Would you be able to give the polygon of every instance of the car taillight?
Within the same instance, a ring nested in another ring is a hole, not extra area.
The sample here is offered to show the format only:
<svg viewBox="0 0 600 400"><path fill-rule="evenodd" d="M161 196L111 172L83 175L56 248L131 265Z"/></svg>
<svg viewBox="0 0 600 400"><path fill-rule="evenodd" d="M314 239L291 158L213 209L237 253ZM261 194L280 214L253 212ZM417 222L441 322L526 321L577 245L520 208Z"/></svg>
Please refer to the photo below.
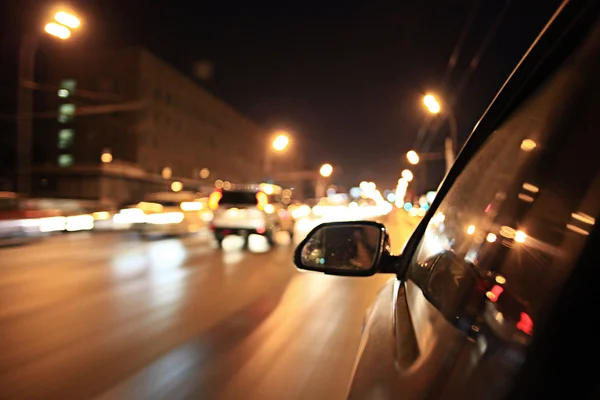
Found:
<svg viewBox="0 0 600 400"><path fill-rule="evenodd" d="M220 191L214 191L210 196L208 202L209 208L214 211L218 208L220 200L221 200L222 196L222 192Z"/></svg>

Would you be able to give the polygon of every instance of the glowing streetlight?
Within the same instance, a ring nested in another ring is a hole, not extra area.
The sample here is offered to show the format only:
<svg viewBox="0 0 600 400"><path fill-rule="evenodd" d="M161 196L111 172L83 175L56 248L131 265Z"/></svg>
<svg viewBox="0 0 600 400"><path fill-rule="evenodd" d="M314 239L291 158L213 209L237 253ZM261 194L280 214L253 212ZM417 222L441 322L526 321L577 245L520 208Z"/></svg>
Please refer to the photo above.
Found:
<svg viewBox="0 0 600 400"><path fill-rule="evenodd" d="M263 169L267 179L270 179L269 175L271 174L273 160L272 159L272 151L280 152L284 151L288 146L290 142L289 135L284 131L280 131L279 133L267 147L265 152Z"/></svg>
<svg viewBox="0 0 600 400"><path fill-rule="evenodd" d="M282 151L286 149L289 143L289 138L288 136L284 134L279 134L274 140L272 144L273 149L277 151Z"/></svg>
<svg viewBox="0 0 600 400"><path fill-rule="evenodd" d="M413 174L410 170L406 169L404 170L403 170L401 174L402 178L404 178L407 182L411 182L413 179Z"/></svg>
<svg viewBox="0 0 600 400"><path fill-rule="evenodd" d="M429 94L425 96L424 97L423 102L428 109L430 113L435 114L439 113L441 111L441 107L435 96Z"/></svg>
<svg viewBox="0 0 600 400"><path fill-rule="evenodd" d="M323 164L320 168L319 172L322 177L327 177L331 176L332 172L333 172L333 168L331 164Z"/></svg>
<svg viewBox="0 0 600 400"><path fill-rule="evenodd" d="M409 162L410 163L414 165L418 164L420 159L419 156L416 151L412 150L410 150L410 151L406 153L406 157Z"/></svg>
<svg viewBox="0 0 600 400"><path fill-rule="evenodd" d="M440 104L445 104L445 113L448 117L450 131L450 135L445 141L445 148L446 170L449 171L456 157L456 152L458 148L458 128L456 118L452 110L443 99L439 100L432 94L428 94L424 96L423 101L429 112L433 114L439 114L442 108Z"/></svg>
<svg viewBox="0 0 600 400"><path fill-rule="evenodd" d="M202 168L199 173L200 177L200 178L205 179L209 177L210 175L210 170L207 168Z"/></svg>
<svg viewBox="0 0 600 400"><path fill-rule="evenodd" d="M60 11L55 14L54 18L56 22L67 27L71 29L75 29L79 27L80 27L81 23L80 19L76 16L67 12L63 11Z"/></svg>
<svg viewBox="0 0 600 400"><path fill-rule="evenodd" d="M34 73L35 69L35 60L39 38L37 32L33 34L26 34L22 39L19 54L17 105L17 188L19 192L29 193L31 188L31 161L32 129L33 93L30 87L23 83L35 81ZM46 33L62 40L70 39L73 30L81 26L81 22L78 17L68 12L62 10L54 14L53 21L48 22L43 28ZM61 91L58 96L64 95Z"/></svg>
<svg viewBox="0 0 600 400"><path fill-rule="evenodd" d="M101 159L102 163L111 163L113 159L113 157L111 153L109 152L105 152L101 154Z"/></svg>
<svg viewBox="0 0 600 400"><path fill-rule="evenodd" d="M57 23L52 22L47 24L46 24L44 28L45 32L51 35L64 40L69 38L71 36L71 32L69 28L65 26L61 25Z"/></svg>

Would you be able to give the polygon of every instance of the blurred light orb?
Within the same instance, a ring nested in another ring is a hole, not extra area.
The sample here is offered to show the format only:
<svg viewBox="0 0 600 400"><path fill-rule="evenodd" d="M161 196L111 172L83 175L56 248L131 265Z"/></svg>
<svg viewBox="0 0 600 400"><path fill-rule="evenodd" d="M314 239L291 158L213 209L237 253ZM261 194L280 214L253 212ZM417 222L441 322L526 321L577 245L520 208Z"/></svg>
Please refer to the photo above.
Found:
<svg viewBox="0 0 600 400"><path fill-rule="evenodd" d="M333 172L333 168L331 164L323 164L320 169L320 175L324 177L330 177Z"/></svg>
<svg viewBox="0 0 600 400"><path fill-rule="evenodd" d="M289 143L289 139L287 135L283 134L279 134L274 140L272 145L275 150L278 151L282 151L287 147Z"/></svg>
<svg viewBox="0 0 600 400"><path fill-rule="evenodd" d="M200 171L199 176L200 174L200 178L205 179L209 177L210 175L210 170L207 168L202 168Z"/></svg>
<svg viewBox="0 0 600 400"><path fill-rule="evenodd" d="M172 172L171 168L167 167L163 168L163 169L161 173L162 178L163 176L163 179L170 179L172 176Z"/></svg>
<svg viewBox="0 0 600 400"><path fill-rule="evenodd" d="M178 181L173 181L171 185L171 190L174 192L178 192L182 190L183 189L183 185L182 183Z"/></svg>
<svg viewBox="0 0 600 400"><path fill-rule="evenodd" d="M408 153L407 151L406 157L409 162L410 163L414 165L418 164L420 159L419 156L416 151L412 150L411 149Z"/></svg>
<svg viewBox="0 0 600 400"><path fill-rule="evenodd" d="M407 182L411 182L413 179L413 174L410 170L406 169L404 169L401 174L402 178L404 178Z"/></svg>

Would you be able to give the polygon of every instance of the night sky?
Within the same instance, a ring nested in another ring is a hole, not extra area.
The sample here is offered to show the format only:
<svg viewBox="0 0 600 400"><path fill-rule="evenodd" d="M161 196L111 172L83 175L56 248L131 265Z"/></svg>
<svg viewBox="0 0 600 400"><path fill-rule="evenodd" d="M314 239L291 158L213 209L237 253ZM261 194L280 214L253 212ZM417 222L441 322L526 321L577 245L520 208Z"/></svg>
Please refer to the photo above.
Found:
<svg viewBox="0 0 600 400"><path fill-rule="evenodd" d="M286 128L291 131L298 147L304 149L310 166L327 161L343 169L344 175L338 178L342 184L374 179L379 186L393 187L405 165L404 153L412 147L420 151L441 151L445 127L437 130L435 124L418 134L429 120L422 104L422 95L429 91L445 93L457 116L461 142L465 139L508 75L556 8L559 1L513 0L503 15L504 0L458 1L394 1L392 7L325 7L322 2L316 9L306 3L288 2L268 3L252 2L192 2L91 0L69 2L84 18L85 29L72 45L88 51L96 46L142 45L186 74L192 75L195 62L207 61L215 67L213 76L201 84L244 114L268 129ZM10 104L11 71L16 71L17 33L34 20L45 1L11 0L3 17L3 30L2 57L2 105ZM474 8L476 13L454 71L447 70L448 60ZM426 186L435 188L442 176L444 167L441 161L429 163ZM496 22L501 23L484 51L476 68L470 74L467 68ZM25 4L36 4L33 10Z"/></svg>

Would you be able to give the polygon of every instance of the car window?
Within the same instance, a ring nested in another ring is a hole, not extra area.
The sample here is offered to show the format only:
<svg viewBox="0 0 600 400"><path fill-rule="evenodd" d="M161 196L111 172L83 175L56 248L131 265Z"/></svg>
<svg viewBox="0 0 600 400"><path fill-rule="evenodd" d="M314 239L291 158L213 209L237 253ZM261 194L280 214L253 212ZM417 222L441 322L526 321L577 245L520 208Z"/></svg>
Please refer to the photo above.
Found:
<svg viewBox="0 0 600 400"><path fill-rule="evenodd" d="M256 192L248 191L223 191L221 199L219 204L233 204L256 205L257 203Z"/></svg>
<svg viewBox="0 0 600 400"><path fill-rule="evenodd" d="M432 217L407 272L407 278L418 285L427 299L450 321L471 335L488 335L486 343L496 343L500 346L517 346L509 364L496 364L497 373L486 375L488 388L505 385L508 372L524 360L526 348L533 336L541 330L560 288L572 271L600 210L600 170L598 160L600 137L597 133L597 105L600 99L598 79L588 63L585 71L571 62L562 67L558 72L493 132L462 172Z"/></svg>

